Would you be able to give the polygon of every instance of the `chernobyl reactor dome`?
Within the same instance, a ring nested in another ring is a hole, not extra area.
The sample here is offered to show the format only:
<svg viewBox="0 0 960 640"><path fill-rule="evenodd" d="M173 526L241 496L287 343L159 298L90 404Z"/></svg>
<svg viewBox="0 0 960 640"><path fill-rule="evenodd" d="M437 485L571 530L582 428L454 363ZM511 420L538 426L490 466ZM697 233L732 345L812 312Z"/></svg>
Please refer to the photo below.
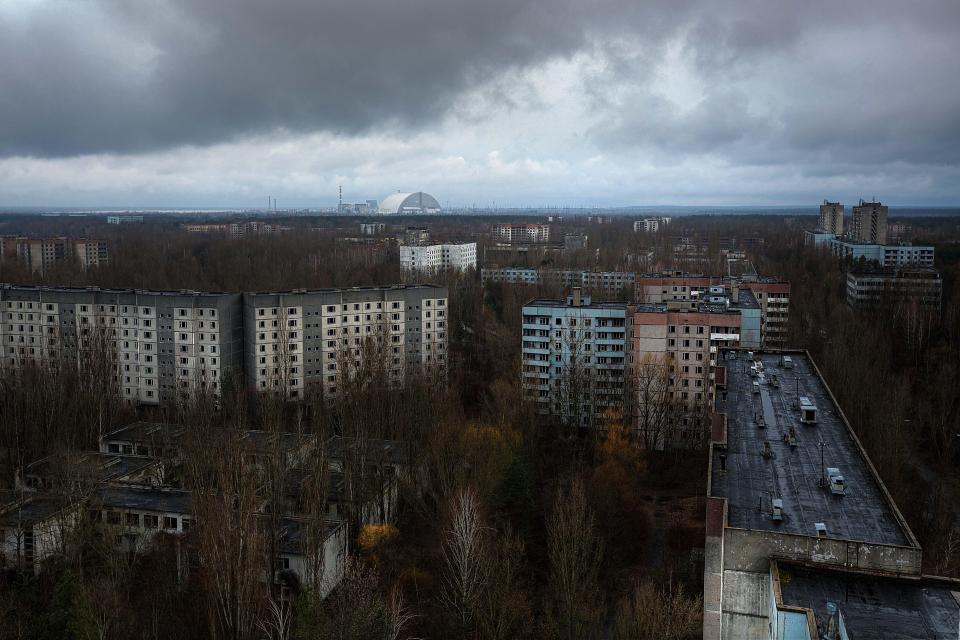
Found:
<svg viewBox="0 0 960 640"><path fill-rule="evenodd" d="M439 202L432 196L424 192L406 193L399 192L390 195L383 199L380 204L380 214L435 214L440 213L441 209Z"/></svg>

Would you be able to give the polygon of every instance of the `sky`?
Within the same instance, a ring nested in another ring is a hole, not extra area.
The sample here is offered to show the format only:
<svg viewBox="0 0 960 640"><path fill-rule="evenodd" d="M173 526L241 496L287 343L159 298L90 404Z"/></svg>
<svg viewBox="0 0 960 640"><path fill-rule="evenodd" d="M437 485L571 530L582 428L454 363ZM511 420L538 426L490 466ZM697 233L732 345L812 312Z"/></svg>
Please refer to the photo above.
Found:
<svg viewBox="0 0 960 640"><path fill-rule="evenodd" d="M783 2L764 0L167 0L3 0L0 4L0 206L258 207L274 196L280 208L335 206L340 185L346 202L380 199L395 191L429 191L445 206L815 205L825 198L847 202L875 198L892 205L952 206L960 204L960 3L956 0L862 0Z"/></svg>

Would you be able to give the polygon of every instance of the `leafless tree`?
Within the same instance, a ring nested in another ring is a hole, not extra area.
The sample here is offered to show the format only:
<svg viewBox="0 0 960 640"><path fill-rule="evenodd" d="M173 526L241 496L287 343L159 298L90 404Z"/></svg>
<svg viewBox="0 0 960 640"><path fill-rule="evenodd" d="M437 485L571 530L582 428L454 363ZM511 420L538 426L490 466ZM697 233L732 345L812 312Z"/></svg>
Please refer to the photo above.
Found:
<svg viewBox="0 0 960 640"><path fill-rule="evenodd" d="M485 528L482 524L477 495L471 487L459 491L453 498L450 505L450 524L445 536L442 552L443 558L440 599L455 621L460 633L464 633L471 627L486 579L483 550Z"/></svg>
<svg viewBox="0 0 960 640"><path fill-rule="evenodd" d="M550 588L557 615L557 622L561 637L570 640L589 637L595 634L601 608L600 588L598 576L603 554L603 545L597 534L592 513L587 503L583 485L579 479L575 479L568 493L558 490L555 502L547 523L548 554L550 567Z"/></svg>

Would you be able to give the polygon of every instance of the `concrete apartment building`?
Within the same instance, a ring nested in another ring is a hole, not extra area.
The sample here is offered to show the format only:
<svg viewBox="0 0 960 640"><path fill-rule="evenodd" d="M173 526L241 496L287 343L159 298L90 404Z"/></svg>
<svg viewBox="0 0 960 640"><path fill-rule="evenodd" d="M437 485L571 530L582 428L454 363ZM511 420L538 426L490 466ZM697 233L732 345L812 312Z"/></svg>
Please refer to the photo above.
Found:
<svg viewBox="0 0 960 640"><path fill-rule="evenodd" d="M889 245L855 242L839 238L829 238L828 242L832 254L836 257L854 262L862 260L875 263L883 267L911 266L934 267L935 249L932 245L919 245L905 244Z"/></svg>
<svg viewBox="0 0 960 640"><path fill-rule="evenodd" d="M494 226L493 233L494 238L501 242L512 243L544 243L550 241L550 225L539 223L502 223Z"/></svg>
<svg viewBox="0 0 960 640"><path fill-rule="evenodd" d="M400 258L401 268L406 271L436 272L450 269L461 271L476 267L477 261L477 248L475 243L423 245L412 246L404 245L400 247Z"/></svg>
<svg viewBox="0 0 960 640"><path fill-rule="evenodd" d="M54 238L31 238L16 236L1 236L0 241L0 260L19 260L35 272L41 273L56 264L74 260L84 269L109 264L109 247L105 241L88 239Z"/></svg>
<svg viewBox="0 0 960 640"><path fill-rule="evenodd" d="M17 367L28 361L40 365L54 365L62 359L78 362L95 351L106 350L116 361L118 384L122 398L140 403L153 404L172 402L185 393L201 390L215 394L219 393L222 374L227 369L241 370L241 295L191 292L162 292L89 288L55 288L0 285L0 368Z"/></svg>
<svg viewBox="0 0 960 640"><path fill-rule="evenodd" d="M667 226L671 221L671 217L648 217L633 222L633 231L639 233L654 233Z"/></svg>
<svg viewBox="0 0 960 640"><path fill-rule="evenodd" d="M704 592L704 638L708 640L733 639L819 640L825 637L934 637L927 635L859 635L852 632L856 623L863 632L862 605L829 582L836 571L847 581L869 574L873 580L891 580L918 586L921 575L921 549L810 357L804 352L749 352L742 350L720 350L716 372L717 394L712 425L707 493ZM833 620L847 619L849 636L833 628L834 636L828 636L830 619L814 613L827 610L821 594L830 594L839 613ZM812 580L805 575L802 588L783 572L787 562L802 566L816 575ZM868 603L879 610L884 604L878 591ZM923 625L913 618L899 623Z"/></svg>
<svg viewBox="0 0 960 640"><path fill-rule="evenodd" d="M134 223L141 223L145 220L143 215L124 214L122 215L112 215L107 217L107 223L116 225Z"/></svg>
<svg viewBox="0 0 960 640"><path fill-rule="evenodd" d="M703 422L715 397L714 371L719 350L726 347L759 348L761 340L761 318L760 305L750 290L713 285L708 288L701 300L695 302L679 300L662 303L643 303L636 306L632 322L632 366L637 395L637 428L648 447L665 448L702 445ZM669 406L671 412L680 411L679 420L666 425L662 419L663 406ZM648 402L658 406L647 407Z"/></svg>
<svg viewBox="0 0 960 640"><path fill-rule="evenodd" d="M565 287L581 287L586 290L598 291L609 297L617 298L625 289L632 289L635 277L633 272L588 271L571 269L497 268L483 268L481 272L481 281L484 285L490 283L528 284L541 284Z"/></svg>
<svg viewBox="0 0 960 640"><path fill-rule="evenodd" d="M817 229L837 236L842 236L844 228L844 205L838 202L831 202L824 200L820 207Z"/></svg>
<svg viewBox="0 0 960 640"><path fill-rule="evenodd" d="M285 392L292 398L301 397L308 386L317 386L328 396L335 396L347 376L366 366L384 368L390 381L400 385L411 372L429 371L442 374L446 371L448 344L448 296L446 287L420 285L244 294L243 306L245 367L248 383L262 391L272 390Z"/></svg>
<svg viewBox="0 0 960 640"><path fill-rule="evenodd" d="M722 287L730 292L729 300L735 304L741 300L740 291L749 290L753 295L760 308L761 332L761 344L768 347L781 347L786 344L789 318L790 284L778 278L751 275L740 277L717 277L681 272L644 273L637 276L634 291L635 300L642 304L662 304L684 302L694 305L709 295L711 287Z"/></svg>
<svg viewBox="0 0 960 640"><path fill-rule="evenodd" d="M887 241L888 207L883 205L879 202L866 202L861 199L858 205L854 206L849 231L850 237L856 242L884 245Z"/></svg>
<svg viewBox="0 0 960 640"><path fill-rule="evenodd" d="M116 362L118 387L123 398L140 404L168 404L196 392L220 394L222 378L227 370L244 375L248 384L262 391L281 391L293 398L302 396L307 385L317 385L325 394L336 395L344 365L355 368L375 352L393 380L400 384L411 370L445 371L447 355L447 288L429 285L242 294L33 287L0 285L0 368L17 368L28 362L47 367L65 361L78 362L96 352L107 352Z"/></svg>
<svg viewBox="0 0 960 640"><path fill-rule="evenodd" d="M570 426L591 427L601 424L607 411L621 411L624 405L625 381L628 371L629 312L626 303L593 303L590 297L576 288L565 300L533 299L522 308L522 382L525 395L536 403L538 413Z"/></svg>
<svg viewBox="0 0 960 640"><path fill-rule="evenodd" d="M942 282L939 272L931 268L890 268L861 271L851 270L847 275L847 303L854 308L888 312L895 312L905 306L914 305L926 309L939 312L942 300Z"/></svg>

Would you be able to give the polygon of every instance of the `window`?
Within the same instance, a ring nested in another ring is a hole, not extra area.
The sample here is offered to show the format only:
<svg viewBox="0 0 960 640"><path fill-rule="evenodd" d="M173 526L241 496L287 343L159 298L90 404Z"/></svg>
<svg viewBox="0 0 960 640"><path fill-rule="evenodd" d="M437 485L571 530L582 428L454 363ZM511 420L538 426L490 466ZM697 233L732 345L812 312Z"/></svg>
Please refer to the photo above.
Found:
<svg viewBox="0 0 960 640"><path fill-rule="evenodd" d="M140 515L136 513L126 513L126 526L140 526Z"/></svg>
<svg viewBox="0 0 960 640"><path fill-rule="evenodd" d="M164 519L164 529L176 531L178 527L177 517L165 516Z"/></svg>

